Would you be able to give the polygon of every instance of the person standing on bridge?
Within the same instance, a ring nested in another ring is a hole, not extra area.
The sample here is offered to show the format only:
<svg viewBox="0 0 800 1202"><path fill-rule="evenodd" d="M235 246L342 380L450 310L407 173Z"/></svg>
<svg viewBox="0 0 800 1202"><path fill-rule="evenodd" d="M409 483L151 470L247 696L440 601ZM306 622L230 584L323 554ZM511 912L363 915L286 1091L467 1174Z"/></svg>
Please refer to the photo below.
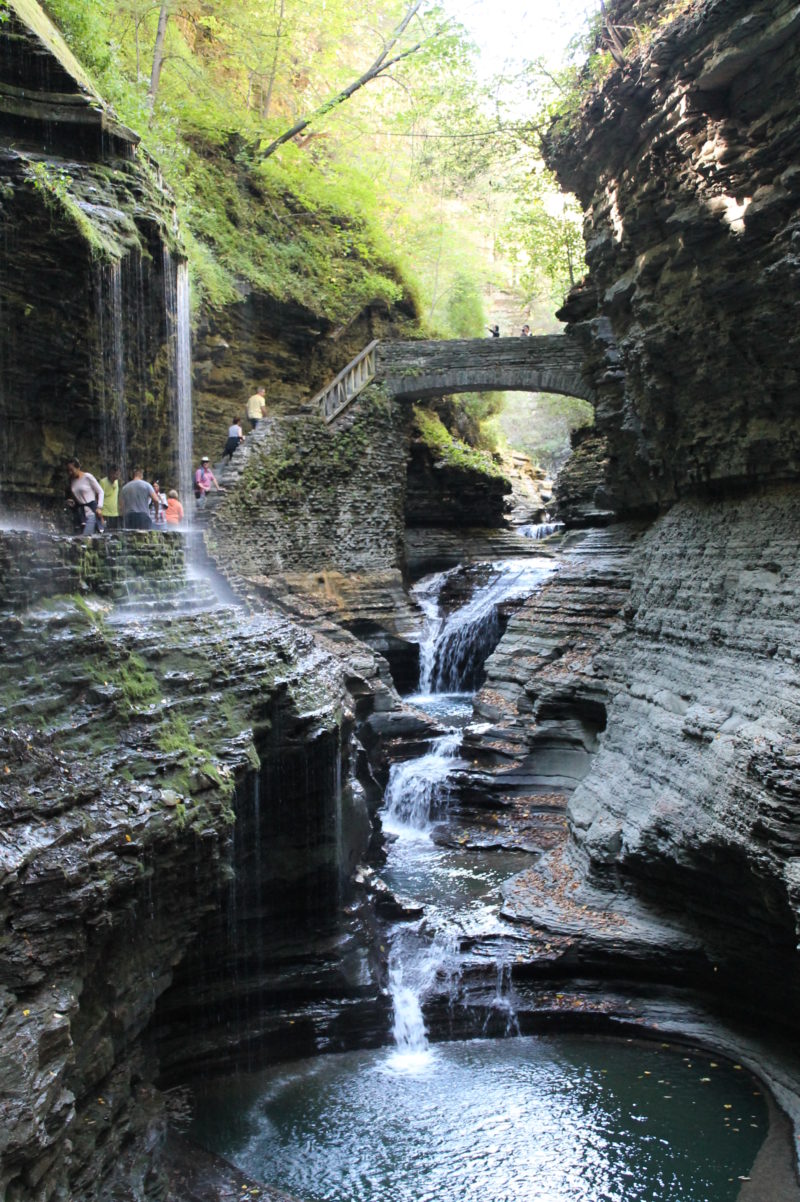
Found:
<svg viewBox="0 0 800 1202"><path fill-rule="evenodd" d="M246 412L252 430L256 429L260 421L264 418L266 410L265 401L265 388L261 385L256 391L247 401Z"/></svg>
<svg viewBox="0 0 800 1202"><path fill-rule="evenodd" d="M500 329L498 324L494 324L493 326L487 327L491 336L496 338L500 337Z"/></svg>
<svg viewBox="0 0 800 1202"><path fill-rule="evenodd" d="M526 338L531 337L531 333L530 326L526 323L522 328L520 337Z"/></svg>

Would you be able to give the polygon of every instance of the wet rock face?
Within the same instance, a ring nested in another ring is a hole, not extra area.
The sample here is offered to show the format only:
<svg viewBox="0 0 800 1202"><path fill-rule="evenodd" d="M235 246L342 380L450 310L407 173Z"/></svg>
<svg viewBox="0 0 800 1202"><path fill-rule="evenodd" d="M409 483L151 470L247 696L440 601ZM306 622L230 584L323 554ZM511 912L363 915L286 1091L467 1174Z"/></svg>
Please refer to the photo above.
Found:
<svg viewBox="0 0 800 1202"><path fill-rule="evenodd" d="M365 717L385 688L367 651L346 670L331 649L286 618L207 604L189 615L159 608L145 620L132 618L86 584L103 582L100 555L89 573L53 538L49 551L32 558L25 588L16 580L10 606L0 616L4 671L0 686L0 914L5 938L0 983L0 1105L4 1138L0 1152L0 1193L11 1202L53 1202L62 1197L131 1199L163 1196L158 1154L165 1120L164 1100L155 1089L160 1043L146 1036L156 1007L210 912L216 914L231 893L231 871L244 866L243 899L275 910L288 899L304 922L294 935L295 956L310 955L315 918L344 895L342 881L370 841L366 803L348 758L355 702ZM257 893L252 797L246 787L259 754L265 789L260 801L265 831L281 836L261 849L279 858L281 897ZM331 935L316 952L327 995L341 998L342 945ZM201 1008L170 1046L212 1047L216 1011ZM351 989L366 988L369 976L356 936L351 933ZM247 1037L235 1014L225 1032L225 1051L233 1060ZM168 554L177 544L167 536L144 536L158 589L158 541ZM79 596L52 593L53 580L84 589ZM109 555L106 583L114 591L119 560ZM134 571L146 576L149 560L145 554ZM69 545L90 552L93 539ZM243 824L236 844L239 806ZM40 569L61 563L60 573Z"/></svg>
<svg viewBox="0 0 800 1202"><path fill-rule="evenodd" d="M172 465L169 453L172 418L168 396L166 289L172 269L164 251L171 241L172 204L158 182L156 168L137 150L137 138L113 119L58 36L35 31L11 10L4 25L0 57L0 212L4 241L0 278L4 318L0 326L0 468L4 506L11 509L47 508L64 494L63 460L75 454L98 476L125 451L148 465L148 471L166 476ZM47 30L47 19L39 12L42 30Z"/></svg>
<svg viewBox="0 0 800 1202"><path fill-rule="evenodd" d="M653 33L641 51L628 46L628 60L586 101L578 123L553 129L548 155L565 187L576 192L585 206L589 287L565 311L579 337L596 348L593 365L598 397L597 430L609 440L604 482L617 511L656 506L696 488L797 476L800 466L797 371L800 262L797 257L800 129L796 108L800 36L795 6L787 0L700 4ZM652 5L614 4L609 18L623 26L652 24Z"/></svg>
<svg viewBox="0 0 800 1202"><path fill-rule="evenodd" d="M795 617L799 578L793 549L800 516L796 491L784 488L744 502L683 502L655 524L634 551L631 593L625 626L594 660L612 696L607 727L590 772L574 793L569 810L574 837L600 879L622 873L640 895L700 932L731 996L745 994L786 1022L794 1021L800 978L796 955L798 905L794 811L800 791L797 732L800 721L800 682Z"/></svg>

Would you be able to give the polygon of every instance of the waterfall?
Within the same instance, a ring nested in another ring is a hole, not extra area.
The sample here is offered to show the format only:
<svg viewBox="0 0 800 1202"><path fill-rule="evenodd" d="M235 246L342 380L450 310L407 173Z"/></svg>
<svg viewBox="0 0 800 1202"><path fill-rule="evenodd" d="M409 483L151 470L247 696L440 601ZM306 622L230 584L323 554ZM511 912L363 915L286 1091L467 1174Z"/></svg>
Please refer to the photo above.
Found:
<svg viewBox="0 0 800 1202"><path fill-rule="evenodd" d="M503 1036L520 1035L520 1029L516 1010L511 965L499 948L496 969L496 982L495 995L491 1002L483 1027L484 1034L490 1034L491 1027L496 1024L498 1018L503 1019Z"/></svg>
<svg viewBox="0 0 800 1202"><path fill-rule="evenodd" d="M422 1007L425 997L444 976L450 993L454 993L459 971L459 948L456 930L439 931L431 939L423 921L412 927L400 927L395 932L389 959L388 980L394 1015L392 1033L396 1050L388 1062L395 1071L416 1071L430 1063L431 1057Z"/></svg>
<svg viewBox="0 0 800 1202"><path fill-rule="evenodd" d="M105 474L113 464L120 468L123 482L127 477L128 465L123 291L122 278L122 265L117 259L97 265L95 269L95 294L98 319L99 385L102 422L99 452L102 460L98 474Z"/></svg>
<svg viewBox="0 0 800 1202"><path fill-rule="evenodd" d="M489 581L475 588L467 603L442 615L440 599L444 587L464 569L458 568L421 580L412 591L426 618L426 627L420 646L420 693L467 691L478 687L482 680L483 664L498 642L502 633L500 606L513 600L522 601L536 589L553 569L553 562L521 559L486 565L489 569Z"/></svg>
<svg viewBox="0 0 800 1202"><path fill-rule="evenodd" d="M175 263L168 248L163 247L164 279L169 354L170 388L175 435L174 448L175 473L178 493L188 522L193 510L193 446L190 299L188 264L182 260Z"/></svg>
<svg viewBox="0 0 800 1202"><path fill-rule="evenodd" d="M392 1069L407 1071L419 1069L429 1061L430 1055L422 1008L424 997L447 966L451 966L451 977L457 970L457 943L454 930L438 930L431 941L423 922L412 928L399 926L393 934L388 969L388 981L393 1009L393 1036L396 1050L390 1062ZM461 732L454 730L434 741L429 752L420 758L392 766L384 801L383 827L400 841L412 843L416 840L429 841L429 826L438 809L447 803L447 779L453 767L462 762L457 758L461 743Z"/></svg>
<svg viewBox="0 0 800 1202"><path fill-rule="evenodd" d="M541 523L524 525L518 528L518 532L524 536L536 540L543 540L560 531L565 527L563 522L547 520Z"/></svg>
<svg viewBox="0 0 800 1202"><path fill-rule="evenodd" d="M193 432L192 409L192 375L189 272L187 261L179 261L177 268L176 288L177 294L176 388L178 451L178 468L179 492L187 518L193 509Z"/></svg>
<svg viewBox="0 0 800 1202"><path fill-rule="evenodd" d="M388 832L410 838L427 836L431 818L435 816L436 808L446 802L447 778L455 764L461 741L461 732L452 731L434 741L430 751L422 757L392 766L384 800L383 826Z"/></svg>

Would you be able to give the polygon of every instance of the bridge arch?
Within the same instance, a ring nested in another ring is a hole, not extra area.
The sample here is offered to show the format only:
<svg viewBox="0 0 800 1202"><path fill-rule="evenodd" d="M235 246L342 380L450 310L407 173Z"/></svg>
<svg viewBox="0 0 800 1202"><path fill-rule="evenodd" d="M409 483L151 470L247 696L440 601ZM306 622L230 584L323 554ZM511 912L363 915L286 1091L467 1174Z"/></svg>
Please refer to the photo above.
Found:
<svg viewBox="0 0 800 1202"><path fill-rule="evenodd" d="M465 392L502 391L544 392L577 397L593 403L594 393L582 372L582 355L579 347L566 335L548 336L402 342L380 342L376 349L375 378L385 384L395 397L402 400L415 400Z"/></svg>

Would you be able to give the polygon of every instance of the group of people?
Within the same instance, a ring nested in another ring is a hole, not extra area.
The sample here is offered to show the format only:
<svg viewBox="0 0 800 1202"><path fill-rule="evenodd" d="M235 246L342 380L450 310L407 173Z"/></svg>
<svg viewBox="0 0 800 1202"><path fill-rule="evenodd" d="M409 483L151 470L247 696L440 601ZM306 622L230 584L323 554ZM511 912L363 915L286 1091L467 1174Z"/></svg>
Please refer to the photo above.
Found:
<svg viewBox="0 0 800 1202"><path fill-rule="evenodd" d="M499 338L501 336L500 332L500 328L498 324L494 324L487 328L491 337ZM520 332L520 337L531 337L532 335L530 325L524 324Z"/></svg>
<svg viewBox="0 0 800 1202"><path fill-rule="evenodd" d="M121 487L119 467L112 466L101 480L82 468L77 457L67 461L67 506L71 515L74 533L87 535L120 529L165 529L176 526L184 520L184 509L176 490L162 491L158 481L147 482L142 468L135 468L130 480ZM210 466L209 457L203 456L194 474L193 491L198 505L203 506L209 491L222 491ZM256 429L266 414L265 389L260 386L247 400L246 413L251 431ZM222 459L229 461L244 438L240 420L237 416L230 425Z"/></svg>
<svg viewBox="0 0 800 1202"><path fill-rule="evenodd" d="M74 533L86 535L117 530L121 528L145 530L176 526L184 519L184 510L176 490L162 491L157 480L152 483L145 480L143 468L135 468L129 481L121 487L119 467L112 466L101 480L82 468L78 459L73 458L67 461L67 505L72 517Z"/></svg>
<svg viewBox="0 0 800 1202"><path fill-rule="evenodd" d="M251 431L255 430L266 414L265 387L259 387L249 398L246 405L246 415L249 422ZM228 430L228 434L222 455L222 461L230 462L235 451L244 439L245 435L242 429L241 420L237 415L233 420Z"/></svg>

